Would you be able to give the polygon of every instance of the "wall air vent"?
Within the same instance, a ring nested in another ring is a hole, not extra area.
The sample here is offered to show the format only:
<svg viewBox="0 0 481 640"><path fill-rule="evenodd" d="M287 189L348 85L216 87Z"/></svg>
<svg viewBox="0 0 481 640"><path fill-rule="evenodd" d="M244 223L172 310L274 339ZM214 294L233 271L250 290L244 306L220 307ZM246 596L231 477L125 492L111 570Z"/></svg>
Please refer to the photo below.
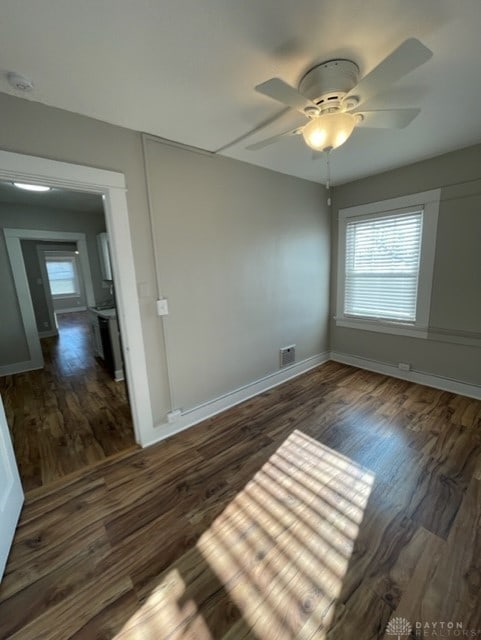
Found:
<svg viewBox="0 0 481 640"><path fill-rule="evenodd" d="M295 345L290 345L280 349L280 368L293 364L295 361Z"/></svg>

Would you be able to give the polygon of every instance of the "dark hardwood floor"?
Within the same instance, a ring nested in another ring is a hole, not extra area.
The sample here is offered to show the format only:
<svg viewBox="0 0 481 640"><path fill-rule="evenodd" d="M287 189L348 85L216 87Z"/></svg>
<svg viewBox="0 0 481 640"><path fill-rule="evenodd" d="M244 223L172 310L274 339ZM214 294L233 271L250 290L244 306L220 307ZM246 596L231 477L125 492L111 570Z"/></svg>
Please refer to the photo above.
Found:
<svg viewBox="0 0 481 640"><path fill-rule="evenodd" d="M409 638L481 637L481 402L331 362L148 449L131 452L28 494L0 592L0 637L27 640L99 639L240 640L363 640L408 638L395 619L387 634L389 619L403 617L413 628ZM451 621L464 635L446 635ZM416 623L424 624L422 634L415 634Z"/></svg>
<svg viewBox="0 0 481 640"><path fill-rule="evenodd" d="M58 314L59 336L41 340L45 364L44 369L4 377L0 377L0 392L4 405L23 486L25 491L47 484L76 470L97 462L135 445L131 416L124 382L115 382L110 375L94 357L87 312Z"/></svg>

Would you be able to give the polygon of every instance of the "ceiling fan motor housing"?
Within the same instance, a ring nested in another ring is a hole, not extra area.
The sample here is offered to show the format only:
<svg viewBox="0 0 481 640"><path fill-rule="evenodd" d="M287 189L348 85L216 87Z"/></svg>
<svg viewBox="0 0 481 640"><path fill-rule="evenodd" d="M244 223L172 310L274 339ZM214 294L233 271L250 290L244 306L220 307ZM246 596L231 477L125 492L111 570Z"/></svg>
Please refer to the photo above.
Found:
<svg viewBox="0 0 481 640"><path fill-rule="evenodd" d="M341 60L331 60L320 64L314 67L304 75L299 84L299 92L307 97L319 106L322 111L336 111L340 109L343 97L358 83L359 75L359 68L354 62L347 60L339 59ZM347 103L344 107L350 109L357 105L354 99L352 105Z"/></svg>

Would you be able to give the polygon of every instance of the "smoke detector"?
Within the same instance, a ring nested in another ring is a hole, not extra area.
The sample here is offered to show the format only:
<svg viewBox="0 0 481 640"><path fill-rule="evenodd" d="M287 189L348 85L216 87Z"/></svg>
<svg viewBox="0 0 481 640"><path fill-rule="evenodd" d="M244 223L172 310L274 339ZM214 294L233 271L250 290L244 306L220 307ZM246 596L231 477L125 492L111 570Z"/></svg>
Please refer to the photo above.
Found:
<svg viewBox="0 0 481 640"><path fill-rule="evenodd" d="M19 91L26 92L33 90L33 84L31 80L24 76L15 72L9 72L7 75L7 79L10 85L15 89Z"/></svg>

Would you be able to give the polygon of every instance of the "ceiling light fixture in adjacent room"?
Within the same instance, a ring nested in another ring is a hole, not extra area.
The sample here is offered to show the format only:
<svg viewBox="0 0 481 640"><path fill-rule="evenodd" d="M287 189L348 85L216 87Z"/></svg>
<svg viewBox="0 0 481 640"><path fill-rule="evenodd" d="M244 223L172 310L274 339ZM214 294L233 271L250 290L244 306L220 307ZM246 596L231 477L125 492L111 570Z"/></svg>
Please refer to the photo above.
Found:
<svg viewBox="0 0 481 640"><path fill-rule="evenodd" d="M38 192L43 192L50 191L51 187L46 186L42 185L28 184L27 183L13 182L14 186L21 189Z"/></svg>

